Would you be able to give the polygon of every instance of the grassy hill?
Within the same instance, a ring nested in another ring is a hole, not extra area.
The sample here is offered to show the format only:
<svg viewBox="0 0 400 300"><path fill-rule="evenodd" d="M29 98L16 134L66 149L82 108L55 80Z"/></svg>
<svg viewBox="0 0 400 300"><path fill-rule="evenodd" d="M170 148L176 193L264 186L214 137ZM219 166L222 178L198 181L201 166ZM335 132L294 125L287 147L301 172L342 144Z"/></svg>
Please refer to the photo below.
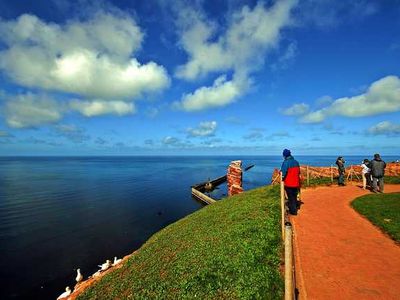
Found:
<svg viewBox="0 0 400 300"><path fill-rule="evenodd" d="M151 237L136 254L129 258L123 267L106 275L97 283L86 290L78 299L222 299L282 299L284 286L280 271L281 255L279 186L268 186L243 193L208 206L165 228Z"/></svg>
<svg viewBox="0 0 400 300"><path fill-rule="evenodd" d="M361 214L365 216L374 224L380 228L394 239L395 241L400 242L400 193L391 193L387 194L372 194L363 196L356 199L352 202L351 206Z"/></svg>

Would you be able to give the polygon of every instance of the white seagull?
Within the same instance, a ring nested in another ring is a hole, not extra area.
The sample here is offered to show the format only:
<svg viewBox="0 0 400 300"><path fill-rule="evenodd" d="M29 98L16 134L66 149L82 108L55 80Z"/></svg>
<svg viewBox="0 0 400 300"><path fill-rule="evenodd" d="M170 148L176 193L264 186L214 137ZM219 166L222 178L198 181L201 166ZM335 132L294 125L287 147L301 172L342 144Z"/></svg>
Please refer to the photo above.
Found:
<svg viewBox="0 0 400 300"><path fill-rule="evenodd" d="M77 275L75 279L77 283L78 283L82 281L83 277L81 273L79 267L77 270Z"/></svg>
<svg viewBox="0 0 400 300"><path fill-rule="evenodd" d="M68 297L71 293L72 292L70 288L67 286L66 289L66 291L60 295L57 299L57 300L62 299Z"/></svg>
<svg viewBox="0 0 400 300"><path fill-rule="evenodd" d="M114 257L114 261L112 265L112 266L116 266L118 264L123 260L121 259L117 259L117 257Z"/></svg>
<svg viewBox="0 0 400 300"><path fill-rule="evenodd" d="M112 265L110 260L106 260L106 262L101 265L97 265L101 268L101 271L104 271L111 267L111 265Z"/></svg>

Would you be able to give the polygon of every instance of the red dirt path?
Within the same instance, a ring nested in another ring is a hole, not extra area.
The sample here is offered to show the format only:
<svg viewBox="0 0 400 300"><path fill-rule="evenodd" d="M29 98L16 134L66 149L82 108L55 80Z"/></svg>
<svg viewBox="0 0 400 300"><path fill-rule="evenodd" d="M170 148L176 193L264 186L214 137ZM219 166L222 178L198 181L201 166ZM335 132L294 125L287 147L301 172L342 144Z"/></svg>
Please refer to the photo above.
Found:
<svg viewBox="0 0 400 300"><path fill-rule="evenodd" d="M350 207L350 202L357 197L370 193L357 186L335 187L321 187L302 191L302 198L303 204L297 216L291 218L294 229L294 234L297 285L299 289L299 299L400 299L400 246L384 234L376 227ZM385 185L385 193L392 192L400 192L400 185Z"/></svg>

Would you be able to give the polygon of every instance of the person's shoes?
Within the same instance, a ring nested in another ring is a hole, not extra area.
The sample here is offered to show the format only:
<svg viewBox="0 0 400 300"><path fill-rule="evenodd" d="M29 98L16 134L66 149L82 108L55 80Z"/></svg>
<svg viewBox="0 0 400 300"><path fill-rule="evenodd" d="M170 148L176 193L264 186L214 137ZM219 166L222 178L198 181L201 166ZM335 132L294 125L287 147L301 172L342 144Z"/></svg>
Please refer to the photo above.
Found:
<svg viewBox="0 0 400 300"><path fill-rule="evenodd" d="M297 212L289 212L290 215L297 215Z"/></svg>

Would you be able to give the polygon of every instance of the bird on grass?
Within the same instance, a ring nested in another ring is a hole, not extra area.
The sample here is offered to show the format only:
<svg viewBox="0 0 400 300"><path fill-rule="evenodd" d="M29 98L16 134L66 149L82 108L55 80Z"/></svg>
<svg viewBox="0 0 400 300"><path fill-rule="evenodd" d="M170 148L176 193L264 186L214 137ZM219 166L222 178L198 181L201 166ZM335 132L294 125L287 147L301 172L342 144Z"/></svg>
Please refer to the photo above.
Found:
<svg viewBox="0 0 400 300"><path fill-rule="evenodd" d="M117 259L117 257L114 257L114 261L112 265L112 266L116 266L118 264L123 260L121 259Z"/></svg>
<svg viewBox="0 0 400 300"><path fill-rule="evenodd" d="M102 269L99 270L104 271L111 267L112 265L110 260L106 260L106 262L101 265L97 265Z"/></svg>
<svg viewBox="0 0 400 300"><path fill-rule="evenodd" d="M65 298L69 296L70 294L71 296L71 292L72 292L70 288L69 287L68 285L66 288L66 291L60 295L57 299L57 300Z"/></svg>
<svg viewBox="0 0 400 300"><path fill-rule="evenodd" d="M83 277L81 273L79 267L77 270L77 275L75 279L77 283L81 282L83 279Z"/></svg>

